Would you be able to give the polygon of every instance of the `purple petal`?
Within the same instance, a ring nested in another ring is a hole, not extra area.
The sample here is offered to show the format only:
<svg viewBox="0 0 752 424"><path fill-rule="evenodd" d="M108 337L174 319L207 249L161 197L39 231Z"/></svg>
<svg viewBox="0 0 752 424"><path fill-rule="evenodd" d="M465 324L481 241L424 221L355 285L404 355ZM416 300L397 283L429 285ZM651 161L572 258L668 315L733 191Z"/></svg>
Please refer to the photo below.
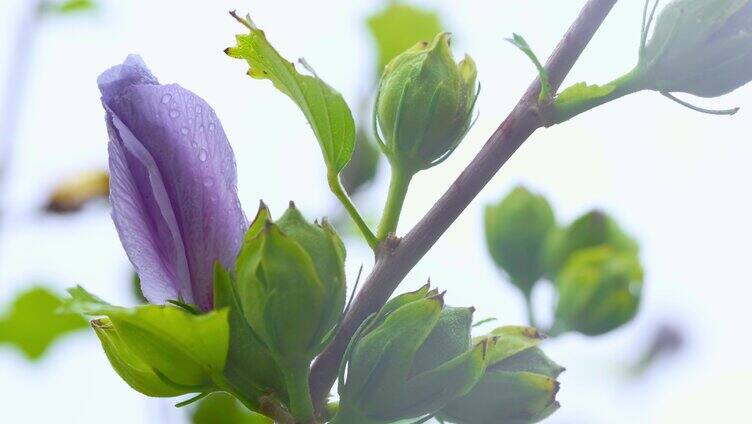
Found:
<svg viewBox="0 0 752 424"><path fill-rule="evenodd" d="M113 217L125 249L142 279L142 289L149 300L156 303L177 292L182 300L196 304L204 310L211 309L213 301L213 263L218 260L227 268L232 268L248 224L238 201L236 185L237 181L234 156L225 134L214 112L203 99L177 85L158 85L155 79L139 60L129 57L125 64L107 71L99 79L111 131L111 157Z"/></svg>

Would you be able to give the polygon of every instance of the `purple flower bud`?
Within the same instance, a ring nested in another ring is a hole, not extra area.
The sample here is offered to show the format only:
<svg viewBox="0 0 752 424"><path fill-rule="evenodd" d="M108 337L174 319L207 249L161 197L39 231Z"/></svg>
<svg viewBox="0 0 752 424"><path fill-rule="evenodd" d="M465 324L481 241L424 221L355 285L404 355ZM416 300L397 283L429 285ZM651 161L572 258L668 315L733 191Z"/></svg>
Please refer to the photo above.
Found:
<svg viewBox="0 0 752 424"><path fill-rule="evenodd" d="M109 135L110 198L113 210L112 217L123 245L140 278L143 295L152 303L161 303L173 299L196 305L206 312L213 306L213 264L218 260L227 268L232 268L248 224L237 197L237 180L234 156L225 134L214 112L203 99L178 85L161 85L138 56L130 55L125 62L106 71L98 79Z"/></svg>

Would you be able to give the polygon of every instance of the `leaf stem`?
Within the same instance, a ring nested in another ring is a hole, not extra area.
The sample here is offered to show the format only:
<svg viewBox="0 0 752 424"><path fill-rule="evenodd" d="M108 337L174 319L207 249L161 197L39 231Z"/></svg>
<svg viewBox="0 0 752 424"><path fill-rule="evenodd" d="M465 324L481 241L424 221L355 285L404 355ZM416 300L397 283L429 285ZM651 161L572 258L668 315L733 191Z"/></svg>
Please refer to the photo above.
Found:
<svg viewBox="0 0 752 424"><path fill-rule="evenodd" d="M391 234L396 233L397 228L400 216L409 187L410 182L414 174L410 172L406 172L402 167L393 165L390 184L384 209L376 236L379 242L383 241Z"/></svg>
<svg viewBox="0 0 752 424"><path fill-rule="evenodd" d="M369 246L374 250L378 247L378 241L376 237L357 209L357 208L346 192L338 175L329 171L327 179L331 190L341 203L362 234Z"/></svg>

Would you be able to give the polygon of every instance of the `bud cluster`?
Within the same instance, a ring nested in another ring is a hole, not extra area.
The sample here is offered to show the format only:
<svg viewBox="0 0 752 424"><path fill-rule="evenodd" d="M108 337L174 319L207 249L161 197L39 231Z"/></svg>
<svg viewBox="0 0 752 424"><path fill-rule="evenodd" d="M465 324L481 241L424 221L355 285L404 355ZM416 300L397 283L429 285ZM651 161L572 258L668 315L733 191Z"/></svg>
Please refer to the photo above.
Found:
<svg viewBox="0 0 752 424"><path fill-rule="evenodd" d="M532 289L543 277L552 282L556 291L555 321L551 329L554 334L571 331L594 335L606 333L630 321L636 313L641 295L643 274L638 255L639 248L636 242L624 232L613 218L598 210L588 212L564 227L558 227L552 208L543 196L532 193L522 187L518 187L499 203L486 207L485 230L489 253L497 266L506 273L510 281L527 297L531 323L534 319L532 300Z"/></svg>

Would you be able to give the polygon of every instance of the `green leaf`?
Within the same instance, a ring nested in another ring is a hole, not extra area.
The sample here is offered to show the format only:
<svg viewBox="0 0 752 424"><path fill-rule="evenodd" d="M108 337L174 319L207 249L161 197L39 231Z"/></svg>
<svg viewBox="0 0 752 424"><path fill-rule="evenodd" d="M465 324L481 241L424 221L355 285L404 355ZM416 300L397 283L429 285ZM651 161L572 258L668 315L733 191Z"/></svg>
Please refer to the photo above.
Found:
<svg viewBox="0 0 752 424"><path fill-rule="evenodd" d="M273 424L272 420L262 415L249 411L242 406L242 404L229 394L218 392L211 395L199 401L191 416L191 422L194 424Z"/></svg>
<svg viewBox="0 0 752 424"><path fill-rule="evenodd" d="M378 52L378 71L379 75L386 64L399 54L421 41L430 41L439 33L443 32L443 26L438 15L433 11L416 8L397 1L391 1L385 9L368 18L367 24L376 43Z"/></svg>
<svg viewBox="0 0 752 424"><path fill-rule="evenodd" d="M28 359L35 360L41 358L52 344L64 335L87 327L87 321L75 313L58 313L58 309L62 304L62 300L48 289L43 287L35 287L20 294L10 306L9 310L0 320L0 344L4 343L17 347Z"/></svg>
<svg viewBox="0 0 752 424"><path fill-rule="evenodd" d="M352 114L342 95L319 78L302 59L301 63L313 75L304 75L298 72L293 63L282 57L268 41L263 31L254 26L250 21L243 21L250 30L249 34L236 35L237 45L224 51L231 57L245 60L250 64L249 76L258 79L269 79L275 87L293 100L304 114L315 134L321 148L327 168L330 173L338 174L350 160L354 149L356 132Z"/></svg>
<svg viewBox="0 0 752 424"><path fill-rule="evenodd" d="M215 388L216 379L221 377L228 351L229 333L227 310L215 311L202 315L194 315L179 307L169 306L147 305L128 308L109 305L80 287L69 290L72 298L67 302L65 309L69 311L78 311L87 315L107 317L106 324L114 328L122 342L134 355L147 364L172 387L185 388L187 392L199 392Z"/></svg>
<svg viewBox="0 0 752 424"><path fill-rule="evenodd" d="M549 99L553 93L551 88L547 71L538 59L532 49L523 37L514 33L512 38L508 38L507 41L519 48L524 53L528 56L535 66L538 72L541 83L541 91L539 97L539 103L542 103Z"/></svg>

